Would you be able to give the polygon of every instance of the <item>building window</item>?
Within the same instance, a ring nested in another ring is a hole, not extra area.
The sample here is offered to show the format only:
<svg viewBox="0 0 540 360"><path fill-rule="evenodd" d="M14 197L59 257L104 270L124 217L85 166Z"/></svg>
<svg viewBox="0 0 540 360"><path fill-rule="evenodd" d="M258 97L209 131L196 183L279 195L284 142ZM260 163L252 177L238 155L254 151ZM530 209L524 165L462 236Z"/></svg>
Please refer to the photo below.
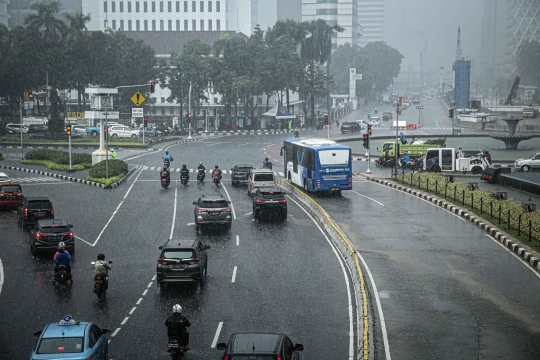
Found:
<svg viewBox="0 0 540 360"><path fill-rule="evenodd" d="M144 31L148 31L148 20L144 20Z"/></svg>
<svg viewBox="0 0 540 360"><path fill-rule="evenodd" d="M208 1L208 12L212 12L212 1Z"/></svg>
<svg viewBox="0 0 540 360"><path fill-rule="evenodd" d="M104 28L106 29L108 26L108 21L106 20L104 20Z"/></svg>
<svg viewBox="0 0 540 360"><path fill-rule="evenodd" d="M218 104L219 102L217 97L214 97L214 104Z"/></svg>
<svg viewBox="0 0 540 360"><path fill-rule="evenodd" d="M161 111L161 115L163 115L164 117L165 113L165 108L162 108Z"/></svg>
<svg viewBox="0 0 540 360"><path fill-rule="evenodd" d="M220 12L220 1L216 1L216 12Z"/></svg>
<svg viewBox="0 0 540 360"><path fill-rule="evenodd" d="M160 1L160 12L164 12L164 5L163 1Z"/></svg>
<svg viewBox="0 0 540 360"><path fill-rule="evenodd" d="M196 12L196 1L192 1L192 12Z"/></svg>
<svg viewBox="0 0 540 360"><path fill-rule="evenodd" d="M107 13L107 1L104 1L104 12Z"/></svg>
<svg viewBox="0 0 540 360"><path fill-rule="evenodd" d="M135 4L135 9L138 14L140 12L140 8L138 0Z"/></svg>
<svg viewBox="0 0 540 360"><path fill-rule="evenodd" d="M140 20L136 20L136 31L140 31Z"/></svg>
<svg viewBox="0 0 540 360"><path fill-rule="evenodd" d="M165 103L165 97L161 97L161 103Z"/></svg>
<svg viewBox="0 0 540 360"><path fill-rule="evenodd" d="M200 12L204 12L204 1L200 1Z"/></svg>
<svg viewBox="0 0 540 360"><path fill-rule="evenodd" d="M160 31L164 31L165 30L164 27L164 20L160 20Z"/></svg>
<svg viewBox="0 0 540 360"><path fill-rule="evenodd" d="M176 20L176 31L180 31L181 30L180 27L180 20Z"/></svg>
<svg viewBox="0 0 540 360"><path fill-rule="evenodd" d="M156 20L152 20L152 31L156 31Z"/></svg>
<svg viewBox="0 0 540 360"><path fill-rule="evenodd" d="M200 20L200 29L198 30L203 31L204 31L204 20Z"/></svg>
<svg viewBox="0 0 540 360"><path fill-rule="evenodd" d="M156 5L154 1L152 1L152 12L156 12Z"/></svg>
<svg viewBox="0 0 540 360"><path fill-rule="evenodd" d="M192 31L196 31L196 20L192 20Z"/></svg>
<svg viewBox="0 0 540 360"><path fill-rule="evenodd" d="M143 6L144 10L143 10L145 13L148 12L148 3L145 1L144 0Z"/></svg>
<svg viewBox="0 0 540 360"><path fill-rule="evenodd" d="M172 25L172 20L168 20L168 31L172 31L173 30Z"/></svg>
<svg viewBox="0 0 540 360"><path fill-rule="evenodd" d="M337 15L337 9L316 9L316 15Z"/></svg>
<svg viewBox="0 0 540 360"><path fill-rule="evenodd" d="M168 12L172 12L172 3L170 0L168 3Z"/></svg>
<svg viewBox="0 0 540 360"><path fill-rule="evenodd" d="M186 12L187 14L188 10L188 1L184 1L184 12Z"/></svg>
<svg viewBox="0 0 540 360"><path fill-rule="evenodd" d="M120 20L120 31L124 31L124 20Z"/></svg>
<svg viewBox="0 0 540 360"><path fill-rule="evenodd" d="M112 28L113 30L117 30L116 25L116 20L112 20Z"/></svg>
<svg viewBox="0 0 540 360"><path fill-rule="evenodd" d="M220 20L218 20L220 19L216 20L216 30L219 31L220 31Z"/></svg>
<svg viewBox="0 0 540 360"><path fill-rule="evenodd" d="M176 12L180 12L180 1L176 1Z"/></svg>
<svg viewBox="0 0 540 360"><path fill-rule="evenodd" d="M115 2L113 1L112 0L111 6L111 10L113 13L116 12Z"/></svg>
<svg viewBox="0 0 540 360"><path fill-rule="evenodd" d="M190 30L188 28L188 20L184 20L184 30L186 31Z"/></svg>
<svg viewBox="0 0 540 360"><path fill-rule="evenodd" d="M208 21L208 30L210 31L214 30L212 28L212 21L210 18Z"/></svg>
<svg viewBox="0 0 540 360"><path fill-rule="evenodd" d="M128 12L131 13L132 11L131 2L129 2L127 3L128 7Z"/></svg>
<svg viewBox="0 0 540 360"><path fill-rule="evenodd" d="M124 11L123 2L124 1L120 1L119 4L119 11L122 13Z"/></svg>
<svg viewBox="0 0 540 360"><path fill-rule="evenodd" d="M128 31L132 31L132 20L128 20Z"/></svg>

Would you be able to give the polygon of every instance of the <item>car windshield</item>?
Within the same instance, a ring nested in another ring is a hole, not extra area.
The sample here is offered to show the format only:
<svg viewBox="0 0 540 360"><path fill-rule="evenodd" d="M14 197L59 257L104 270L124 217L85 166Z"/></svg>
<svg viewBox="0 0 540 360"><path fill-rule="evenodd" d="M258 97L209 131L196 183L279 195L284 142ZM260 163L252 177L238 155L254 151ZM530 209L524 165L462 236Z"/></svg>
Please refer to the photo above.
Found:
<svg viewBox="0 0 540 360"><path fill-rule="evenodd" d="M27 208L30 209L48 209L51 207L49 201L29 201L27 205Z"/></svg>
<svg viewBox="0 0 540 360"><path fill-rule="evenodd" d="M264 181L269 182L274 181L274 175L269 173L264 173L266 174L256 174L254 178L255 181Z"/></svg>
<svg viewBox="0 0 540 360"><path fill-rule="evenodd" d="M247 355L234 355L229 359L233 360L273 360L276 358L272 355L259 355L249 354Z"/></svg>
<svg viewBox="0 0 540 360"><path fill-rule="evenodd" d="M169 259L190 259L195 257L194 251L191 249L172 249L170 250L165 250L163 253L162 258Z"/></svg>
<svg viewBox="0 0 540 360"><path fill-rule="evenodd" d="M8 192L12 193L16 192L20 192L22 191L20 186L18 185L3 185L5 186L1 186L0 189L1 192Z"/></svg>
<svg viewBox="0 0 540 360"><path fill-rule="evenodd" d="M203 201L201 205L202 208L225 208L229 206L225 200L215 200L213 201Z"/></svg>
<svg viewBox="0 0 540 360"><path fill-rule="evenodd" d="M65 226L60 226L56 227L42 227L40 228L40 232L48 234L57 233L64 233L69 232L69 227Z"/></svg>
<svg viewBox="0 0 540 360"><path fill-rule="evenodd" d="M37 350L37 354L53 354L72 353L76 353L83 352L84 348L83 346L84 342L84 337L63 337L61 338L42 338Z"/></svg>

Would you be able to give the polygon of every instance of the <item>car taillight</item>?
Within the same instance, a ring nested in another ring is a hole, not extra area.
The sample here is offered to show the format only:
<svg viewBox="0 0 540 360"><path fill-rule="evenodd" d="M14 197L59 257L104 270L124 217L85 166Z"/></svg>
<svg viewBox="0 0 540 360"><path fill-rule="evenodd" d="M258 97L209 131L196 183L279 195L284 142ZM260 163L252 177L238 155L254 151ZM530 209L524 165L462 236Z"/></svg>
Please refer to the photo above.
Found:
<svg viewBox="0 0 540 360"><path fill-rule="evenodd" d="M101 276L99 275L97 275L96 278L96 280L101 280Z"/></svg>
<svg viewBox="0 0 540 360"><path fill-rule="evenodd" d="M46 234L38 233L36 235L36 239L40 239L47 236Z"/></svg>
<svg viewBox="0 0 540 360"><path fill-rule="evenodd" d="M71 237L73 237L74 233L73 235L73 232L70 231L70 232L65 233L64 236Z"/></svg>
<svg viewBox="0 0 540 360"><path fill-rule="evenodd" d="M235 172L235 175L240 175L242 173L238 172Z"/></svg>
<svg viewBox="0 0 540 360"><path fill-rule="evenodd" d="M54 216L54 209L55 208L51 207L51 216Z"/></svg>
<svg viewBox="0 0 540 360"><path fill-rule="evenodd" d="M24 217L28 217L28 208L25 208L24 211Z"/></svg>
<svg viewBox="0 0 540 360"><path fill-rule="evenodd" d="M277 201L280 203L285 203L288 201L286 199L282 199Z"/></svg>
<svg viewBox="0 0 540 360"><path fill-rule="evenodd" d="M278 354L276 360L282 360L282 357L279 355Z"/></svg>
<svg viewBox="0 0 540 360"><path fill-rule="evenodd" d="M352 178L353 177L349 178L349 184L352 184Z"/></svg>
<svg viewBox="0 0 540 360"><path fill-rule="evenodd" d="M189 263L198 263L200 259L198 258L192 258L194 259L191 259L185 260Z"/></svg>
<svg viewBox="0 0 540 360"><path fill-rule="evenodd" d="M275 182L274 183L274 187L276 187L277 186Z"/></svg>
<svg viewBox="0 0 540 360"><path fill-rule="evenodd" d="M164 259L158 258L158 263L165 264L169 263L168 262L168 260Z"/></svg>
<svg viewBox="0 0 540 360"><path fill-rule="evenodd" d="M228 355L225 355L224 360L229 360L230 356L231 355L226 354Z"/></svg>
<svg viewBox="0 0 540 360"><path fill-rule="evenodd" d="M254 188L254 183L253 184L252 182L251 187Z"/></svg>
<svg viewBox="0 0 540 360"><path fill-rule="evenodd" d="M228 209L221 210L221 212L226 213L230 213L231 212L230 208L226 208Z"/></svg>
<svg viewBox="0 0 540 360"><path fill-rule="evenodd" d="M198 209L198 212L201 213L208 211L203 209Z"/></svg>
<svg viewBox="0 0 540 360"><path fill-rule="evenodd" d="M262 199L258 199L254 202L259 203L263 203L266 201Z"/></svg>

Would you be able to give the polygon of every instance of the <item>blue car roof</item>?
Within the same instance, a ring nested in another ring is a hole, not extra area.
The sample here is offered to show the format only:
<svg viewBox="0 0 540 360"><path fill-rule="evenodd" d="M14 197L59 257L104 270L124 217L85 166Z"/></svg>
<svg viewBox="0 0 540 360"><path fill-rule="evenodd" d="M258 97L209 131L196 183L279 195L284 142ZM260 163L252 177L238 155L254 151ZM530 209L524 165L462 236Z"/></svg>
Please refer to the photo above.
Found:
<svg viewBox="0 0 540 360"><path fill-rule="evenodd" d="M86 329L91 323L89 322L80 322L79 324L69 325L60 325L57 323L51 323L46 326L42 334L42 338L47 338L70 337L84 337Z"/></svg>

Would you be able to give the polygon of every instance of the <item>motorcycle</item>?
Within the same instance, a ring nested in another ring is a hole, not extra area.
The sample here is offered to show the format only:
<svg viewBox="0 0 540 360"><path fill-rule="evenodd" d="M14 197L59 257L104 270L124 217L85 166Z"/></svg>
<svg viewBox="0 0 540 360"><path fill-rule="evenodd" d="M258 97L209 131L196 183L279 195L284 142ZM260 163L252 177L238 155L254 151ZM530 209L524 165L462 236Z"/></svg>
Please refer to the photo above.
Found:
<svg viewBox="0 0 540 360"><path fill-rule="evenodd" d="M166 159L164 161L163 159L164 167L165 165L168 169L170 166L170 160Z"/></svg>
<svg viewBox="0 0 540 360"><path fill-rule="evenodd" d="M163 189L165 189L169 186L170 182L169 179L166 175L162 175L161 178L161 184Z"/></svg>
<svg viewBox="0 0 540 360"><path fill-rule="evenodd" d="M171 359L176 360L184 357L185 350L181 343L180 339L176 337L170 337L168 341L167 347L171 357Z"/></svg>
<svg viewBox="0 0 540 360"><path fill-rule="evenodd" d="M205 170L202 170L202 169L198 171L197 178L197 182L203 182L205 178Z"/></svg>
<svg viewBox="0 0 540 360"><path fill-rule="evenodd" d="M105 293L108 287L108 281L105 275L95 275L94 278L94 285L93 292L97 295L98 299L101 299L102 295L105 295ZM112 264L112 261L108 261L109 264ZM95 262L92 262L93 265L95 265Z"/></svg>
<svg viewBox="0 0 540 360"><path fill-rule="evenodd" d="M187 184L189 180L189 175L187 174L181 174L180 178L181 180L181 184L185 187Z"/></svg>
<svg viewBox="0 0 540 360"><path fill-rule="evenodd" d="M221 176L214 176L213 174L213 178L212 180L216 187L220 184Z"/></svg>
<svg viewBox="0 0 540 360"><path fill-rule="evenodd" d="M294 137L297 138L299 137L299 132L300 131L296 130L294 132Z"/></svg>
<svg viewBox="0 0 540 360"><path fill-rule="evenodd" d="M59 284L60 285L66 284L69 280L71 284L73 283L72 276L71 274L67 272L67 267L64 265L60 265L56 274L55 275L54 282Z"/></svg>
<svg viewBox="0 0 540 360"><path fill-rule="evenodd" d="M395 163L395 158L392 157L387 160L386 162L384 157L381 157L375 161L375 165L378 167L394 167Z"/></svg>
<svg viewBox="0 0 540 360"><path fill-rule="evenodd" d="M273 166L273 163L269 162L270 161L266 162L267 161L263 162L262 167L261 165L261 169L267 169L272 170Z"/></svg>

